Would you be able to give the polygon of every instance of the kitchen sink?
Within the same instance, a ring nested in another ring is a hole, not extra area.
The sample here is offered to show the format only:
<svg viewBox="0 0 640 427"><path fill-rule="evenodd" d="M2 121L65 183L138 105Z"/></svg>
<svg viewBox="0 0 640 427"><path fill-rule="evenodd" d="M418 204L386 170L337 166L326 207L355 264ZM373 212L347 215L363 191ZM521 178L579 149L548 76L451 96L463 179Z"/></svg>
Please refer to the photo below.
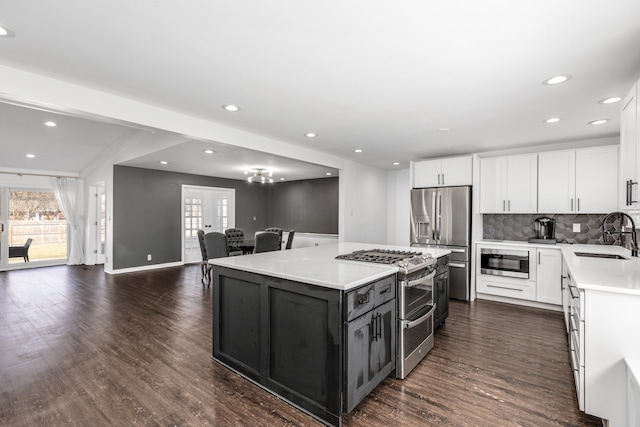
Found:
<svg viewBox="0 0 640 427"><path fill-rule="evenodd" d="M625 257L615 254L597 253L585 252L574 252L575 256L588 257L600 258L611 259L616 259L627 260L630 258Z"/></svg>

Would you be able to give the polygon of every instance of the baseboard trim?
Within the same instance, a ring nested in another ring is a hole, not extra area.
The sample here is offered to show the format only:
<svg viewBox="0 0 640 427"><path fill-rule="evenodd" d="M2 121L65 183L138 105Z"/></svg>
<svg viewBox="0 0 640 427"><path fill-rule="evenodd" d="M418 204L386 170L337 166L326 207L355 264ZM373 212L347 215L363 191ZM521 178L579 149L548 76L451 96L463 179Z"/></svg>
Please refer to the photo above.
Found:
<svg viewBox="0 0 640 427"><path fill-rule="evenodd" d="M174 262L170 263L158 264L143 266L133 267L129 268L115 269L109 269L105 268L105 273L110 274L119 274L152 270L173 267L183 266L185 264L182 262Z"/></svg>
<svg viewBox="0 0 640 427"><path fill-rule="evenodd" d="M562 305L558 305L543 303L532 301L506 297L487 294L477 293L477 300L488 300L498 302L509 303L511 304L544 309L554 311L562 312L563 310Z"/></svg>

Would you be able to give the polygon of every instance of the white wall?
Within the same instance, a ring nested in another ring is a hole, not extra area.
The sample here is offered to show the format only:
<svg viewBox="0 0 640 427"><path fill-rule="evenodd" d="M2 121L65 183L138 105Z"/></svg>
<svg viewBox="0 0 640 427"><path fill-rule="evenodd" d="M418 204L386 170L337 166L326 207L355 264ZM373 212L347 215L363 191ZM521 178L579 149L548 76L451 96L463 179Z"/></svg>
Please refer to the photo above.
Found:
<svg viewBox="0 0 640 427"><path fill-rule="evenodd" d="M387 243L391 245L410 246L410 169L405 169L396 171L388 171L387 176Z"/></svg>
<svg viewBox="0 0 640 427"><path fill-rule="evenodd" d="M340 171L339 220L339 233L341 241L385 244L387 240L387 176L386 171L345 160L345 167Z"/></svg>
<svg viewBox="0 0 640 427"><path fill-rule="evenodd" d="M107 201L107 254L106 271L110 271L112 256L112 198L113 164L164 147L145 135L155 129L161 129L195 139L210 140L257 150L339 169L340 175L339 230L341 240L377 243L383 244L387 242L387 171L363 165L307 148L268 138L174 111L71 83L5 66L0 66L0 99L27 105L40 106L78 116L126 125L135 124L136 129L82 172L88 187L98 182L105 182ZM164 141L168 144L178 143L182 141ZM138 139L134 144L127 139ZM85 215L89 212L87 200Z"/></svg>

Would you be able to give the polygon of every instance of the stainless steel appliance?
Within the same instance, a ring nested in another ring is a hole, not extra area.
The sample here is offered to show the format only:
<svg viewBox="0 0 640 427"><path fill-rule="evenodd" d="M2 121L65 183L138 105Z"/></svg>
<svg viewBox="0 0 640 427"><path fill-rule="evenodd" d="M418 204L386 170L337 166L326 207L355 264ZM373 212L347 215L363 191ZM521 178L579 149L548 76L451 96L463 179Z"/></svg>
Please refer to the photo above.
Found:
<svg viewBox="0 0 640 427"><path fill-rule="evenodd" d="M470 253L471 231L471 187L467 186L457 187L437 187L411 190L411 247L434 247L450 249L449 262L450 299L470 300Z"/></svg>
<svg viewBox="0 0 640 427"><path fill-rule="evenodd" d="M531 263L530 251L526 249L519 250L488 248L480 248L480 272L484 275L492 275L525 279L529 279L530 273L530 261Z"/></svg>
<svg viewBox="0 0 640 427"><path fill-rule="evenodd" d="M534 230L536 234L535 238L530 238L529 241L531 243L548 243L552 244L556 243L555 234L555 220L551 218L546 217L537 218L534 222Z"/></svg>
<svg viewBox="0 0 640 427"><path fill-rule="evenodd" d="M397 314L396 377L403 379L422 359L434 345L434 331L433 316L435 311L433 279L436 272L437 260L430 255L419 252L372 249L339 255L336 259L377 263L394 265L399 268L397 284Z"/></svg>

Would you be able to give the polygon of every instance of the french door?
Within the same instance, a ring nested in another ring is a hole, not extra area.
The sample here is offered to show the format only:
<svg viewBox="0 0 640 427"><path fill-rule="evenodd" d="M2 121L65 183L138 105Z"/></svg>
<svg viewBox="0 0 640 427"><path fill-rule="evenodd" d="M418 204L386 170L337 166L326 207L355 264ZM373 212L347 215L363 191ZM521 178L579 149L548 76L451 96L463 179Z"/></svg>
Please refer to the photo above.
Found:
<svg viewBox="0 0 640 427"><path fill-rule="evenodd" d="M202 257L197 235L198 230L202 230L206 233L213 232L224 232L224 229L235 227L235 189L182 185L182 213L183 257L184 263L189 263L201 261Z"/></svg>

